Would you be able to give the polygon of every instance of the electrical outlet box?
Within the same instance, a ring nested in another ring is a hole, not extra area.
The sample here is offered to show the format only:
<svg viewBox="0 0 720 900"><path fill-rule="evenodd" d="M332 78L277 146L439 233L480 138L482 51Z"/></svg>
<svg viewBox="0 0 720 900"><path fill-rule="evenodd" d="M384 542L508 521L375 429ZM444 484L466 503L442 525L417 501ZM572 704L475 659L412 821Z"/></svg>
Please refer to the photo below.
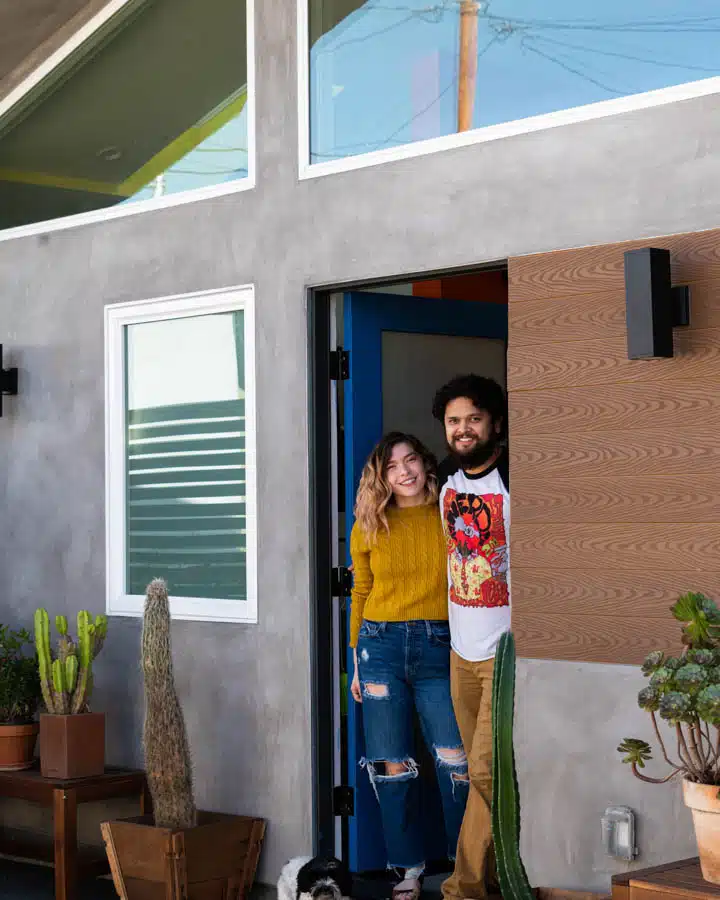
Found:
<svg viewBox="0 0 720 900"><path fill-rule="evenodd" d="M635 814L629 807L619 806L614 806L606 809L605 813L602 819L602 828L603 844L607 855L627 861L633 861L637 856L635 818Z"/></svg>

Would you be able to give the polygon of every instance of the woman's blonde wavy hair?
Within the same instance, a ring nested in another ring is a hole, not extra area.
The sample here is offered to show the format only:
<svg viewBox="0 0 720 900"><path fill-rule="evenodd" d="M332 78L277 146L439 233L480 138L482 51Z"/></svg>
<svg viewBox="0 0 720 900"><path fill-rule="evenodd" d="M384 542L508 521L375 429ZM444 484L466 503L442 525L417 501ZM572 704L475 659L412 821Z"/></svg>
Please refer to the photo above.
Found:
<svg viewBox="0 0 720 900"><path fill-rule="evenodd" d="M437 460L433 453L415 436L400 432L391 432L383 437L372 451L362 471L354 511L356 520L367 540L374 543L381 528L389 533L389 526L386 513L387 506L394 503L393 494L387 478L387 467L394 449L398 444L407 443L423 462L426 476L425 495L426 504L437 503L438 496Z"/></svg>

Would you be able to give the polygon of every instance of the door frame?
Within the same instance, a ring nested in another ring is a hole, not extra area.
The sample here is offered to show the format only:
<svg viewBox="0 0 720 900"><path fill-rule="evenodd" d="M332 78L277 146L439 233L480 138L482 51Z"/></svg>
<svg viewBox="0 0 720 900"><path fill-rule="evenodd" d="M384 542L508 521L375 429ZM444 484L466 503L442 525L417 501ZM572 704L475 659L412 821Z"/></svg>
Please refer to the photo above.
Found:
<svg viewBox="0 0 720 900"><path fill-rule="evenodd" d="M333 560L332 543L332 474L331 347L331 304L330 291L315 291L307 289L305 306L308 310L309 378L309 523L311 578L310 591L311 730L312 780L312 823L313 855L335 856L335 816L333 807L334 767L333 651L333 596L331 573Z"/></svg>
<svg viewBox="0 0 720 900"><path fill-rule="evenodd" d="M334 720L333 669L333 605L341 601L333 593L331 570L333 565L332 529L333 461L331 362L331 336L332 294L409 282L471 274L507 268L507 260L499 260L457 269L439 269L371 280L364 280L305 288L305 306L307 310L308 382L308 440L310 571L310 628L311 706L312 850L313 855L336 856L334 797L334 745L336 724ZM342 856L347 859L347 829L343 827Z"/></svg>

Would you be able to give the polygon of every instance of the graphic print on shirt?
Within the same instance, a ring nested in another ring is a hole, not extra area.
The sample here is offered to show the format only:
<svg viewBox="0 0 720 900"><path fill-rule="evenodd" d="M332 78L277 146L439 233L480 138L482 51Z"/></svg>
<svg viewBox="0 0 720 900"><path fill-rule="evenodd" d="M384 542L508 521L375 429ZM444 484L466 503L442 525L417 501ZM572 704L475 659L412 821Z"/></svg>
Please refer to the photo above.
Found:
<svg viewBox="0 0 720 900"><path fill-rule="evenodd" d="M450 602L466 607L501 607L510 605L507 582L508 552L503 513L504 498L502 494L491 494L481 495L460 493L449 487L444 496L443 503L443 523L448 545L450 572Z"/></svg>

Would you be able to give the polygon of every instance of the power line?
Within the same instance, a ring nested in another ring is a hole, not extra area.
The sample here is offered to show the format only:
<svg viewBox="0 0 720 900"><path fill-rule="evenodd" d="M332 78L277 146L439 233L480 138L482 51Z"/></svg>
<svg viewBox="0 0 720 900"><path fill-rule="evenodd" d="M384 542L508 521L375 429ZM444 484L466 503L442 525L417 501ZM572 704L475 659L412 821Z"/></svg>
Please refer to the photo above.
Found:
<svg viewBox="0 0 720 900"><path fill-rule="evenodd" d="M560 58L544 52L532 44L533 38L523 38L522 46L526 49L542 57L566 70L571 73L576 75L608 92L621 96L629 92L614 88L601 82L597 79L565 62Z"/></svg>
<svg viewBox="0 0 720 900"><path fill-rule="evenodd" d="M541 41L555 45L611 57L615 57L635 61L666 67L679 68L710 73L717 73L720 67L714 68L707 67L690 64L668 62L660 60L646 58L624 53L577 45L540 35L532 35L532 39L536 41Z"/></svg>

